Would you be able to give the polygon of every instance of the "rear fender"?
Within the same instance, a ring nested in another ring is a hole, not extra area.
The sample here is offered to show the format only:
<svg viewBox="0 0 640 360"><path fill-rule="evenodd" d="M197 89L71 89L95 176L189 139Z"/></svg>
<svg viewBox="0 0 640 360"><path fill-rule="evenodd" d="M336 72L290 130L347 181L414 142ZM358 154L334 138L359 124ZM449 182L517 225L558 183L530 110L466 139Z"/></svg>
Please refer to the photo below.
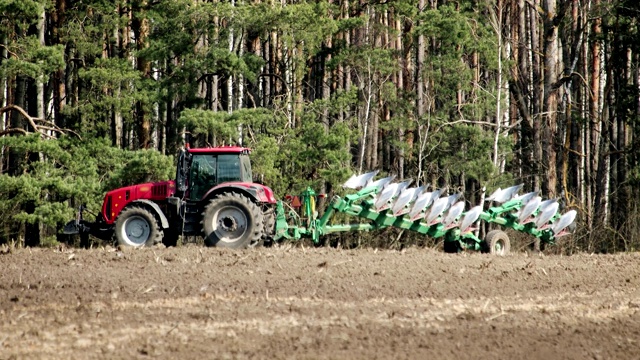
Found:
<svg viewBox="0 0 640 360"><path fill-rule="evenodd" d="M137 204L143 204L143 206L150 208L153 210L160 220L162 229L166 229L169 228L169 224L168 220L166 216L159 206L155 202L148 200L144 199L140 199L132 202L127 205L127 207L134 206Z"/></svg>
<svg viewBox="0 0 640 360"><path fill-rule="evenodd" d="M203 196L202 201L206 202L216 195L223 193L228 193L233 192L245 195L254 202L260 204L268 204L276 202L271 189L263 185L250 183L224 183L211 189Z"/></svg>

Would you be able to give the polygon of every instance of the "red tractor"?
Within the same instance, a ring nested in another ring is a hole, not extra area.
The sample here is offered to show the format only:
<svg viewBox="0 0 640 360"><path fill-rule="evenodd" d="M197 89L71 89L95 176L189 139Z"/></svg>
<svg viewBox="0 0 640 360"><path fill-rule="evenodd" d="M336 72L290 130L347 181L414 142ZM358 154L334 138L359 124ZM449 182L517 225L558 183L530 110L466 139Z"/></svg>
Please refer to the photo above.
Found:
<svg viewBox="0 0 640 360"><path fill-rule="evenodd" d="M64 230L65 234L80 234L87 245L89 234L105 240L115 239L119 245L137 247L154 245L161 242L168 246L175 246L180 235L189 236L202 235L207 246L238 248L250 247L272 239L275 231L275 210L276 200L273 192L269 187L253 182L248 148L230 146L222 147L185 149L180 152L175 180L135 185L112 190L106 194L101 211L93 223L82 219L82 207L76 219L66 224Z"/></svg>

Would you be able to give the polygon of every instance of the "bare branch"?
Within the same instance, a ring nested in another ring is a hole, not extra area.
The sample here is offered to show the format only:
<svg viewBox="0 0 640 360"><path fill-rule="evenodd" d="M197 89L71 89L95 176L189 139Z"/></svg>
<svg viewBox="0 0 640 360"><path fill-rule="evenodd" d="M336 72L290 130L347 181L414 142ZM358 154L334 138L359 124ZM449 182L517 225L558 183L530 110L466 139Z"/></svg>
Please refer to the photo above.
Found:
<svg viewBox="0 0 640 360"><path fill-rule="evenodd" d="M7 105L7 106L0 108L0 114L2 114L11 110L16 111L23 115L23 116L29 123L34 130L36 132L40 132L39 128L36 124L33 117L28 114L24 109L16 105Z"/></svg>
<svg viewBox="0 0 640 360"><path fill-rule="evenodd" d="M53 123L44 119L32 117L22 108L16 105L7 105L7 106L0 108L0 115L6 112L11 111L16 111L20 113L24 118L26 118L30 125L34 130L34 132L38 132L43 136L50 138L53 138L53 136L46 134L45 131L53 131L62 134L70 133L74 135L79 139L82 140L82 137L76 132L72 130L66 129L62 129ZM8 130L4 132L0 132L0 136L2 136L11 133L17 133L28 134L29 132L25 130L21 129L14 128ZM49 125L50 126L37 125L36 121Z"/></svg>
<svg viewBox="0 0 640 360"><path fill-rule="evenodd" d="M5 45L0 43L0 48L4 48L7 52L8 53L14 57L19 59L18 55L15 53L9 50L9 48Z"/></svg>
<svg viewBox="0 0 640 360"><path fill-rule="evenodd" d="M444 123L437 128L437 130L439 130L446 126L450 126L458 124L463 124L482 125L491 127L495 127L499 126L497 124L492 122L481 121L462 119L458 119L460 120L456 120ZM517 120L514 124L507 126L502 125L501 127L505 129L509 129L513 128L521 122Z"/></svg>
<svg viewBox="0 0 640 360"><path fill-rule="evenodd" d="M3 136L14 133L19 133L23 135L27 135L29 134L26 130L18 128L9 128L3 131L0 131L0 136Z"/></svg>

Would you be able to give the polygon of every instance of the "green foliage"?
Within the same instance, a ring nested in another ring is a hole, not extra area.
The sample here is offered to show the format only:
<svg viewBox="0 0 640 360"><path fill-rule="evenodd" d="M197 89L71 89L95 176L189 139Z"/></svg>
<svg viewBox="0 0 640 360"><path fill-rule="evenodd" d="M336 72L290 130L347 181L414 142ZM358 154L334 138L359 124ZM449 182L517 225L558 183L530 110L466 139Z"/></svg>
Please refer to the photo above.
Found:
<svg viewBox="0 0 640 360"><path fill-rule="evenodd" d="M237 125L231 121L231 116L225 112L216 112L207 110L195 109L185 109L181 114L179 122L179 127L185 127L188 133L192 135L197 143L191 144L197 146L211 146L235 144L239 136Z"/></svg>
<svg viewBox="0 0 640 360"><path fill-rule="evenodd" d="M83 68L78 71L79 77L86 85L84 97L76 104L65 108L66 114L74 116L78 118L84 132L90 132L96 130L106 133L108 131L112 113L120 113L126 123L133 121L131 109L136 99L140 97L142 93L137 91L136 84L142 81L139 72L132 68L126 59L97 59L92 67Z"/></svg>
<svg viewBox="0 0 640 360"><path fill-rule="evenodd" d="M428 161L440 164L441 167L447 170L450 174L457 175L464 173L468 178L475 179L484 184L490 178L494 175L494 169L491 158L487 155L491 153L493 144L493 134L484 131L478 127L463 124L444 127L441 131L435 134L433 140L437 142L437 146L431 154Z"/></svg>
<svg viewBox="0 0 640 360"><path fill-rule="evenodd" d="M51 73L64 67L64 56L63 58L64 47L60 45L48 46L44 46L40 45L38 38L34 36L20 37L14 42L8 45L7 49L13 55L0 63L0 76L13 76L20 75L35 79L42 78L45 82Z"/></svg>
<svg viewBox="0 0 640 360"><path fill-rule="evenodd" d="M252 148L252 163L254 175L261 181L269 186L278 194L301 191L308 186L320 187L322 182L341 183L351 174L349 168L350 154L344 150L351 136L351 131L346 123L336 124L328 130L316 119L318 112L311 106L304 113L302 125L299 129L287 129L287 118L266 109L243 109L231 113L189 109L182 112L179 123L193 136L195 146L234 144L241 134L245 145Z"/></svg>
<svg viewBox="0 0 640 360"><path fill-rule="evenodd" d="M425 36L428 42L438 44L433 51L427 52L422 76L426 79L434 95L427 110L428 114L414 123L415 129L423 138L419 138L414 152L424 154L426 163L436 166L428 170L438 177L447 179L464 174L467 179L474 179L483 185L495 181L497 172L492 163L494 133L490 129L485 131L478 125L469 125L475 122L484 122L488 119L495 119L497 85L493 77L476 77L476 69L471 68L469 59L477 58L479 66L488 73L497 71L498 52L496 35L483 17L482 7L473 7L467 2L441 5L434 9L427 9L418 16L419 24L416 28L416 33ZM499 154L509 154L510 139L500 136L499 141ZM410 129L410 122L406 124Z"/></svg>
<svg viewBox="0 0 640 360"><path fill-rule="evenodd" d="M165 62L167 58L180 58L179 62L171 61L164 63L166 75L161 78L158 88L162 89L160 96L164 98L179 94L186 107L197 107L203 102L199 95L199 81L206 77L217 76L224 78L240 75L250 82L255 82L260 69L264 64L264 60L250 53L240 55L235 51L230 50L228 40L230 31L235 30L241 34L244 27L256 32L254 23L246 23L247 14L259 15L248 11L244 5L232 6L228 3L209 3L184 0L165 0L154 4L150 9L149 16L154 25L154 30L150 35L147 48L137 54L151 61ZM229 27L218 27L212 19L217 17L229 20Z"/></svg>
<svg viewBox="0 0 640 360"><path fill-rule="evenodd" d="M118 43L117 36L130 21L126 11L114 11L120 6L121 0L87 0L83 1L68 2L65 15L68 20L64 27L60 29L62 41L71 44L77 61L82 61L77 64L82 67L91 66L94 59L100 57L105 49L105 40L110 45ZM129 54L129 49L121 49L121 59Z"/></svg>
<svg viewBox="0 0 640 360"><path fill-rule="evenodd" d="M37 154L39 161L24 161L18 177L0 173L0 210L4 215L0 221L0 228L5 231L0 237L6 240L15 235L6 232L14 225L38 222L55 230L59 229L61 225L74 217L75 208L81 204L86 204L89 209L96 213L100 209L105 192L114 188L146 181L170 179L174 174L173 159L150 150L136 151L121 150L110 146L104 141L92 139L81 141L64 137L57 140L43 140L35 135L24 137L0 137L0 145L17 154ZM28 205L34 205L34 211L27 211Z"/></svg>
<svg viewBox="0 0 640 360"><path fill-rule="evenodd" d="M456 9L452 3L425 11L420 18L422 25L417 27L417 32L436 42L438 46L436 51L428 54L426 76L432 80L440 101L444 104L448 102L451 103L457 91L462 90L469 91L473 85L473 74L475 70L470 68L468 62L462 60L477 55L485 70L496 69L498 53L496 35L491 30L489 24L480 18L481 14L468 9Z"/></svg>
<svg viewBox="0 0 640 360"><path fill-rule="evenodd" d="M327 36L337 31L337 24L328 16L329 6L326 1L319 1L317 2L301 2L297 4L279 8L279 21L277 29L283 33L285 40L290 46L294 46L299 43L304 43L309 55L314 55L320 48Z"/></svg>
<svg viewBox="0 0 640 360"><path fill-rule="evenodd" d="M13 25L17 26L21 31L25 31L31 25L36 23L39 15L41 14L48 2L33 0L0 0L0 31L4 28L9 28Z"/></svg>
<svg viewBox="0 0 640 360"><path fill-rule="evenodd" d="M172 156L166 156L155 150L145 149L134 151L119 151L119 156L121 160L119 166L112 170L112 173L109 179L105 181L106 189L113 189L128 185L171 179L175 176L175 168Z"/></svg>
<svg viewBox="0 0 640 360"><path fill-rule="evenodd" d="M335 57L335 59L329 64L334 68L337 64L341 64L352 66L356 72L356 76L364 82L368 81L373 78L374 74L382 76L388 76L398 69L398 64L393 51L389 49L382 49L373 47L363 46L364 47L346 49Z"/></svg>
<svg viewBox="0 0 640 360"><path fill-rule="evenodd" d="M291 179L288 189L295 193L300 192L308 186L318 189L322 188L325 182L336 185L341 183L352 174L349 164L351 157L349 153L344 150L352 132L345 123L339 123L326 130L322 124L312 121L304 121L298 136L292 138L285 146L285 152L289 154L289 160L283 168L289 168L299 175Z"/></svg>

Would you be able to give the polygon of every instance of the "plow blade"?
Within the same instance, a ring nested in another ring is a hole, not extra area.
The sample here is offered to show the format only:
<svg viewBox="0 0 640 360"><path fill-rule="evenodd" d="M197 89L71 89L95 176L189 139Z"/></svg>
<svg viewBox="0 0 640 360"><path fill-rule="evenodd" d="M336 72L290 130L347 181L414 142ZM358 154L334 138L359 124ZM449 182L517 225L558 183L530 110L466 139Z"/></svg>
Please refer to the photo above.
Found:
<svg viewBox="0 0 640 360"><path fill-rule="evenodd" d="M451 208L456 201L461 197L461 194L457 193L459 194L454 194L447 197L447 204L445 208L445 212L446 211Z"/></svg>
<svg viewBox="0 0 640 360"><path fill-rule="evenodd" d="M410 188L403 190L392 207L392 212L394 216L398 216L406 214L409 210L408 205L415 201L418 196L425 190L425 186L414 188Z"/></svg>
<svg viewBox="0 0 640 360"><path fill-rule="evenodd" d="M475 230L471 228L473 224L477 221L483 209L482 205L478 205L469 210L464 216L460 224L460 231L463 235L469 232Z"/></svg>
<svg viewBox="0 0 640 360"><path fill-rule="evenodd" d="M538 216L535 220L535 224L537 228L541 230L547 228L549 222L556 214L558 210L559 206L558 202L554 201L548 205L543 208Z"/></svg>
<svg viewBox="0 0 640 360"><path fill-rule="evenodd" d="M439 197L443 190L439 188L437 191L431 192L422 193L416 200L413 205L409 213L409 217L411 221L415 221L419 218L423 218L427 215L423 212L430 207L433 203Z"/></svg>
<svg viewBox="0 0 640 360"><path fill-rule="evenodd" d="M539 195L539 191L533 191L517 197L522 203L522 204L526 204L530 201L535 197Z"/></svg>
<svg viewBox="0 0 640 360"><path fill-rule="evenodd" d="M391 201L397 197L404 189L408 187L412 180L408 180L401 183L396 183L390 184L385 187L377 198L375 202L376 210L381 211L387 209L391 207Z"/></svg>
<svg viewBox="0 0 640 360"><path fill-rule="evenodd" d="M373 182L368 186L373 187L374 187L379 191L380 191L386 187L389 183L395 179L395 176L390 176L375 181Z"/></svg>
<svg viewBox="0 0 640 360"><path fill-rule="evenodd" d="M352 175L343 185L344 188L350 188L356 190L366 186L376 174L377 176L378 171L374 171L360 175Z"/></svg>
<svg viewBox="0 0 640 360"><path fill-rule="evenodd" d="M528 201L524 207L520 212L518 215L518 220L520 223L524 223L531 222L527 220L529 220L535 211L537 211L540 205L541 201L541 197L537 196L532 199Z"/></svg>
<svg viewBox="0 0 640 360"><path fill-rule="evenodd" d="M446 209L449 203L449 197L442 197L435 200L432 207L430 212L428 214L425 219L426 219L427 224L432 225L437 223L438 218Z"/></svg>
<svg viewBox="0 0 640 360"><path fill-rule="evenodd" d="M566 231L567 228L571 226L574 222L577 215L576 210L572 210L562 215L552 226L552 230L555 235L555 237L559 237L564 235L568 235L570 232Z"/></svg>
<svg viewBox="0 0 640 360"><path fill-rule="evenodd" d="M459 201L452 206L450 208L443 220L442 224L445 226L445 229L450 229L458 225L455 223L459 218L464 210L464 205L465 205L463 201Z"/></svg>
<svg viewBox="0 0 640 360"><path fill-rule="evenodd" d="M503 203L508 201L512 199L523 186L524 184L514 186L504 189L499 188L486 199L486 201L493 201L499 203Z"/></svg>

